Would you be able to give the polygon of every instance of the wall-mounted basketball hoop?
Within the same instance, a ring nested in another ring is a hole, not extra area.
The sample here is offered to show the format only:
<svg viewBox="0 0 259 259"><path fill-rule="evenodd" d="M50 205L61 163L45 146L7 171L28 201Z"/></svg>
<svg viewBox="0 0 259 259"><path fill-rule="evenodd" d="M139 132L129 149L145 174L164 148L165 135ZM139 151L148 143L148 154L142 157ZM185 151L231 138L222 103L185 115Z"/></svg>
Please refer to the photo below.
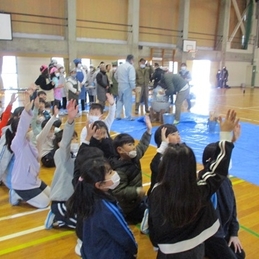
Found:
<svg viewBox="0 0 259 259"><path fill-rule="evenodd" d="M197 51L196 45L196 41L192 40L183 40L183 52L190 54L190 57L195 58Z"/></svg>

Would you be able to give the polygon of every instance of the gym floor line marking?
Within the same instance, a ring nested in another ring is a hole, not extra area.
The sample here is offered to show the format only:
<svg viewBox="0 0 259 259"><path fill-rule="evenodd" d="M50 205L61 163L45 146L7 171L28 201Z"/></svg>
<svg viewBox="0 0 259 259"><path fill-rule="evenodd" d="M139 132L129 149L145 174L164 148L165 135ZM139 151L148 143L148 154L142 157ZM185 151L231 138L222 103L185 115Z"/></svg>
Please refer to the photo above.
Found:
<svg viewBox="0 0 259 259"><path fill-rule="evenodd" d="M152 183L150 182L149 183L145 183L141 185L143 186L148 186Z"/></svg>
<svg viewBox="0 0 259 259"><path fill-rule="evenodd" d="M46 242L54 240L58 238L67 236L76 233L73 231L66 231L46 237L39 239L34 240L20 245L9 247L11 248L5 248L7 249L0 250L0 256L3 255L18 251L23 249L28 248L33 246L42 244Z"/></svg>
<svg viewBox="0 0 259 259"><path fill-rule="evenodd" d="M232 181L232 185L236 185L240 183L245 182L244 180L235 180L237 181Z"/></svg>
<svg viewBox="0 0 259 259"><path fill-rule="evenodd" d="M39 209L32 211L27 212L19 213L9 216L5 216L0 218L0 221L2 221L6 220L20 217L25 216L36 213L41 212L47 210L48 210L51 208L49 207L43 209Z"/></svg>
<svg viewBox="0 0 259 259"><path fill-rule="evenodd" d="M36 232L40 230L44 230L45 228L45 226L40 226L38 227L34 227L36 228L29 229L22 231L18 232L8 235L1 237L0 238L0 242L1 242L14 238L18 237L32 233Z"/></svg>

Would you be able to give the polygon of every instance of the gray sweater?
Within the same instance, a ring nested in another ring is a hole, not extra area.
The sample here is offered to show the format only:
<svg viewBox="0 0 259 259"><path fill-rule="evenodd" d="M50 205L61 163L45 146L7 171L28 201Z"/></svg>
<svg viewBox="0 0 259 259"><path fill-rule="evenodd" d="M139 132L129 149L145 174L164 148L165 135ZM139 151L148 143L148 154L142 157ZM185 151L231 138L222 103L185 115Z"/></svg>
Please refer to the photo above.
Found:
<svg viewBox="0 0 259 259"><path fill-rule="evenodd" d="M52 182L51 187L50 197L51 201L67 201L74 191L72 183L73 174L74 170L74 158L71 158L70 147L71 140L74 132L74 123L70 124L66 122L64 127L62 139L60 143L60 148L55 152L54 159L56 168Z"/></svg>

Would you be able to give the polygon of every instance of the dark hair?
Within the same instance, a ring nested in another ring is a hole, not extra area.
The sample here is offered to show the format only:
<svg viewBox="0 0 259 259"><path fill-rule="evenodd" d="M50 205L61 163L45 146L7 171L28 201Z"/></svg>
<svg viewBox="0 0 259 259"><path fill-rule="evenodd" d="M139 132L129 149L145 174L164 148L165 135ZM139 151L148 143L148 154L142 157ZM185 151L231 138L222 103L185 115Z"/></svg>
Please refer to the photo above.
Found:
<svg viewBox="0 0 259 259"><path fill-rule="evenodd" d="M37 96L43 95L42 94L46 96L46 92L42 91L38 91L37 94Z"/></svg>
<svg viewBox="0 0 259 259"><path fill-rule="evenodd" d="M132 54L128 54L130 55L127 55L126 60L129 61L134 59L134 56Z"/></svg>
<svg viewBox="0 0 259 259"><path fill-rule="evenodd" d="M19 122L19 118L13 118L9 126L5 132L5 136L6 140L5 145L7 145L8 150L12 153L14 152L11 149L11 145L12 141L16 134Z"/></svg>
<svg viewBox="0 0 259 259"><path fill-rule="evenodd" d="M55 133L54 136L55 134L55 139L54 137L53 142L54 150L60 149L59 148L59 143L61 142L63 135L63 130L59 130L61 131ZM76 131L74 131L73 136L74 137L78 137L78 135Z"/></svg>
<svg viewBox="0 0 259 259"><path fill-rule="evenodd" d="M88 110L96 110L94 109L100 110L100 111L103 115L103 111L104 107L99 103L93 103L90 105L90 109Z"/></svg>
<svg viewBox="0 0 259 259"><path fill-rule="evenodd" d="M166 129L165 135L166 137L170 134L178 131L177 127L175 125L169 124L164 124L160 126L159 126L155 132L154 139L157 146L158 147L160 146L162 141L161 136L161 131L164 126Z"/></svg>
<svg viewBox="0 0 259 259"><path fill-rule="evenodd" d="M194 220L201 208L201 195L200 190L197 184L196 171L196 159L192 149L184 144L169 144L163 156L159 166L159 172L157 180L160 184L153 190L154 194L153 196L154 200L157 205L156 209L161 213L165 221L170 222L175 227L181 227L190 223Z"/></svg>
<svg viewBox="0 0 259 259"><path fill-rule="evenodd" d="M107 126L103 121L99 120L97 121L95 121L92 126L92 127L96 127L96 130L101 128L105 128L106 131L109 138L110 138L109 131L108 127Z"/></svg>
<svg viewBox="0 0 259 259"><path fill-rule="evenodd" d="M186 63L181 63L181 66L187 66Z"/></svg>
<svg viewBox="0 0 259 259"><path fill-rule="evenodd" d="M57 128L59 128L60 127L62 123L60 119L58 119L54 121L52 125L53 126ZM50 119L50 118L46 119L41 123L41 128L43 129L47 123Z"/></svg>
<svg viewBox="0 0 259 259"><path fill-rule="evenodd" d="M39 102L42 103L44 103L46 106L46 103L44 99L43 98L39 98Z"/></svg>
<svg viewBox="0 0 259 259"><path fill-rule="evenodd" d="M51 103L49 102L45 102L45 108L50 108L51 107Z"/></svg>
<svg viewBox="0 0 259 259"><path fill-rule="evenodd" d="M117 150L118 147L122 147L124 144L135 143L134 139L133 138L133 137L126 133L122 133L118 135L114 138L113 142L114 144L114 148L116 152L117 153L118 153Z"/></svg>
<svg viewBox="0 0 259 259"><path fill-rule="evenodd" d="M208 144L205 148L203 152L202 161L202 162L204 166L210 161L207 160L214 160L216 152L218 146L217 143L211 143L209 144Z"/></svg>
<svg viewBox="0 0 259 259"><path fill-rule="evenodd" d="M154 63L154 66L159 66L159 64L158 63Z"/></svg>
<svg viewBox="0 0 259 259"><path fill-rule="evenodd" d="M98 199L114 200L114 198L108 194L96 188L95 185L98 182L104 182L106 173L108 173L108 169L110 166L108 162L103 158L97 158L95 159L87 159L80 167L80 172L81 172L79 180L76 185L75 190L71 197L67 200L67 210L69 215L71 216L75 214L82 218L86 218L92 215L95 208L95 204Z"/></svg>
<svg viewBox="0 0 259 259"><path fill-rule="evenodd" d="M13 117L20 117L20 116L24 109L24 106L19 106L21 107L18 107L14 110L13 115Z"/></svg>

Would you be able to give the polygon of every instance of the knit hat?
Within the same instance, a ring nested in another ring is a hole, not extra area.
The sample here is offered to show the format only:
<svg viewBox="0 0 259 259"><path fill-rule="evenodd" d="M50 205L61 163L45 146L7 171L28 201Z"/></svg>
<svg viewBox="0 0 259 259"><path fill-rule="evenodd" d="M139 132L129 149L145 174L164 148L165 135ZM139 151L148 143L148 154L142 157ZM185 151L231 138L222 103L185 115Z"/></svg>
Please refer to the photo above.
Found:
<svg viewBox="0 0 259 259"><path fill-rule="evenodd" d="M81 59L77 58L72 61L77 65L78 63L82 63Z"/></svg>
<svg viewBox="0 0 259 259"><path fill-rule="evenodd" d="M44 65L43 64L40 68L40 71L43 72L47 69L48 69L48 66Z"/></svg>
<svg viewBox="0 0 259 259"><path fill-rule="evenodd" d="M50 74L52 74L58 71L59 70L55 67L52 67L50 71Z"/></svg>

